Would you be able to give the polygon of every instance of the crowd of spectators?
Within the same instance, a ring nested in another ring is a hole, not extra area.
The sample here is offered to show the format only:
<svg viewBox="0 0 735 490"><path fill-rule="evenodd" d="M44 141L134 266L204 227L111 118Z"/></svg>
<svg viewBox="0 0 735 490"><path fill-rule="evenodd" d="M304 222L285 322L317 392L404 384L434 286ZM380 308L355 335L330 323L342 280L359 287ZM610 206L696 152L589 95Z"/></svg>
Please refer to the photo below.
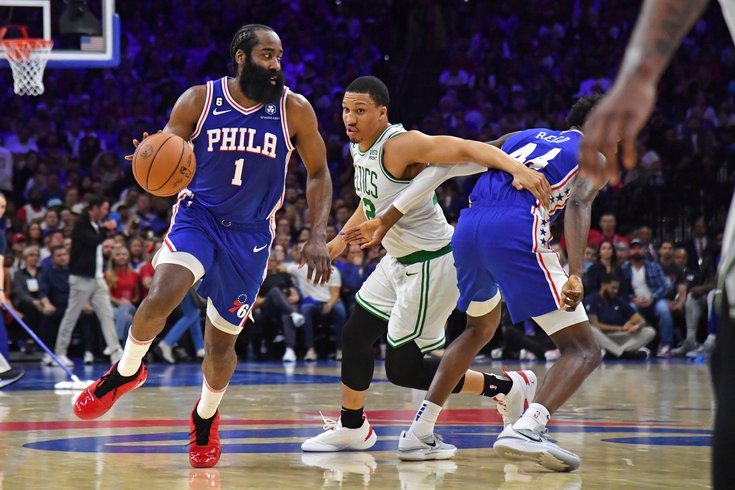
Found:
<svg viewBox="0 0 735 490"><path fill-rule="evenodd" d="M227 74L229 38L242 23L263 22L275 28L283 41L286 84L310 100L318 117L335 189L329 234L335 236L356 207L352 169L341 120L341 91L354 77L372 73L384 79L392 91L391 120L430 133L490 140L514 130L539 126L562 128L565 114L577 96L608 89L637 13L638 2L562 2L388 1L371 2L315 0L242 3L231 0L176 5L154 0L144 10L122 1L116 5L123 24L120 66L110 69L47 69L43 97L13 96L10 83L3 83L0 93L0 189L8 196L2 238L7 240L4 289L16 310L53 346L69 297L69 254L75 221L87 214L86 201L102 195L110 205L99 223L109 223L102 249L116 337L123 340L136 307L146 295L153 271L150 261L169 223L171 201L146 195L136 184L124 155L132 152L131 139L162 128L178 95L188 87ZM621 298L636 311L635 325L655 327L657 335L650 345L662 356L696 351L707 337L708 304L718 248L716 232L722 227L735 175L735 53L719 12L710 12L697 24L662 82L660 104L639 146L640 165L615 188L606 188L596 202L584 283L599 322L630 331L631 313L617 325L602 311L615 282ZM337 261L333 282L321 290L309 289L294 264L309 233L309 214L304 193L305 171L296 154L291 163L266 279L238 349L241 356L255 359L340 358L340 329L354 305L354 295L385 252L379 248L364 251L352 246ZM203 355L201 301L193 291L181 306L154 352L167 362ZM70 352L88 361L117 351L110 338L102 349L98 315L90 303L82 306ZM554 350L533 325L520 326L521 339L506 321L505 355L554 358ZM467 177L446 183L438 191L438 199L450 221L455 221L475 180ZM12 350L33 351L33 345L7 315ZM461 315L452 316L456 325L464 324Z"/></svg>

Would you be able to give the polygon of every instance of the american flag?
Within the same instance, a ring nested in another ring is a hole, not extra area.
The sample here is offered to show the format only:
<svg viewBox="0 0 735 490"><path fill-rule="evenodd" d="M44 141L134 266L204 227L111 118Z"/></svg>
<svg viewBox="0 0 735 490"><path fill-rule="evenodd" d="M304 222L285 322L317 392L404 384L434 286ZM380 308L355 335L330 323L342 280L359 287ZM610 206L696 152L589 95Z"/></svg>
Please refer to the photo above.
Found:
<svg viewBox="0 0 735 490"><path fill-rule="evenodd" d="M104 38L101 36L81 36L80 43L80 47L81 51L104 51Z"/></svg>

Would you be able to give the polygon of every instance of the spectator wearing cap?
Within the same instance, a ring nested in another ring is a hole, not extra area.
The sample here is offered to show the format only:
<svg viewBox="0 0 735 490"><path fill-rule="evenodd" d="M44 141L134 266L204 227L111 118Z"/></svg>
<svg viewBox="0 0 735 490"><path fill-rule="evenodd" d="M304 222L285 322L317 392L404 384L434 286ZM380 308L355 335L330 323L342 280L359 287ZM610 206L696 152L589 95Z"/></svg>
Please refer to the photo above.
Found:
<svg viewBox="0 0 735 490"><path fill-rule="evenodd" d="M657 357L670 357L673 340L673 321L668 302L664 296L668 287L668 283L661 265L657 262L645 259L645 252L644 245L640 239L635 238L630 242L631 254L629 260L622 264L621 269L623 282L622 283L623 294L631 301L642 315L651 323L655 319L658 323L660 339L660 344Z"/></svg>
<svg viewBox="0 0 735 490"><path fill-rule="evenodd" d="M11 249L13 257L10 267L11 273L21 269L26 265L23 257L23 251L27 244L27 240L25 234L21 233L14 233L11 238Z"/></svg>
<svg viewBox="0 0 735 490"><path fill-rule="evenodd" d="M110 356L114 364L122 355L122 349L116 333L109 288L103 276L102 243L106 236L106 231L114 231L117 225L114 221L109 221L100 226L99 221L108 213L109 201L102 197L93 195L88 198L88 209L76 221L73 231L69 281L70 289L69 302L60 325L55 348L56 355L66 357L74 328L85 304L90 301L99 320L106 346L105 354Z"/></svg>
<svg viewBox="0 0 735 490"><path fill-rule="evenodd" d="M46 206L49 209L54 208L58 208L63 207L64 203L61 199L57 197L53 197L48 200Z"/></svg>
<svg viewBox="0 0 735 490"><path fill-rule="evenodd" d="M617 260L617 264L621 264L628 260L630 256L630 249L629 244L623 242L615 244L615 253Z"/></svg>

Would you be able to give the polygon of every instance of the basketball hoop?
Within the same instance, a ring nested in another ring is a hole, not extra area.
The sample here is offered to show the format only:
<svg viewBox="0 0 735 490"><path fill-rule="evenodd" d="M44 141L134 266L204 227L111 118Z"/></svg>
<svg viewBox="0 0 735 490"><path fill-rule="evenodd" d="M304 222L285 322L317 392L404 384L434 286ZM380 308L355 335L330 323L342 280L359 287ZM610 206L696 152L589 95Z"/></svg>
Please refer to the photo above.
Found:
<svg viewBox="0 0 735 490"><path fill-rule="evenodd" d="M54 41L37 38L28 38L26 26L5 26L0 29L0 54L6 57L11 67L14 80L14 92L19 95L31 95L36 96L44 93L43 74ZM7 39L3 38L10 27L16 27L23 35L19 38Z"/></svg>

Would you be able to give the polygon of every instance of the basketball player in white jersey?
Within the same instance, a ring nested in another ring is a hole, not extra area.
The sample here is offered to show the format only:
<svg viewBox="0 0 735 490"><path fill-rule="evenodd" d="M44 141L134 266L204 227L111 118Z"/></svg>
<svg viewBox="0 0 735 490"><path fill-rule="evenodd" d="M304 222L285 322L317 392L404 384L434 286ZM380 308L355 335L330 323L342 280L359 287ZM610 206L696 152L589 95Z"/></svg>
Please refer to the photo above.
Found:
<svg viewBox="0 0 735 490"><path fill-rule="evenodd" d="M704 11L709 0L645 0L617 78L611 90L597 105L586 122L580 153L582 164L591 164L596 161L598 151L608 154L613 154L620 140L624 165L629 169L636 165L635 147L638 134L649 118L655 103L658 82L683 38ZM735 318L735 196L732 201L725 229L719 272L719 283L722 296L719 327L711 365L717 405L713 442L713 488L718 489L732 488L735 478L735 469L730 460L735 451L735 420L731 412L735 404ZM735 0L720 0L724 18L735 42Z"/></svg>
<svg viewBox="0 0 735 490"><path fill-rule="evenodd" d="M322 452L369 449L376 441L376 435L363 412L364 400L373 375L372 345L387 332L388 347L386 353L385 368L388 379L396 385L426 390L430 385L439 363L439 358L423 357L427 353L445 345L444 326L458 299L457 277L450 244L453 232L434 196L428 196L413 208L385 237L383 244L387 253L356 295L357 306L344 328L342 370L342 411L338 422L325 420L325 432L302 443L302 450ZM344 229L356 226L388 208L396 197L430 161L446 164L472 162L512 174L515 188L530 190L540 201L548 203L550 187L541 174L518 163L496 147L448 136L429 136L417 131L406 131L402 125L388 123L389 94L386 86L375 77L365 76L355 80L347 88L343 100L343 117L355 170L354 182L356 191L361 200L357 210L345 224ZM536 377L531 371L508 372L507 377L468 371L452 391L479 394L494 398L500 412L509 423L518 418L535 393ZM412 440L401 458L421 460L450 458L457 449L430 433L424 440ZM339 235L328 244L331 259L339 256L346 247L345 235Z"/></svg>

